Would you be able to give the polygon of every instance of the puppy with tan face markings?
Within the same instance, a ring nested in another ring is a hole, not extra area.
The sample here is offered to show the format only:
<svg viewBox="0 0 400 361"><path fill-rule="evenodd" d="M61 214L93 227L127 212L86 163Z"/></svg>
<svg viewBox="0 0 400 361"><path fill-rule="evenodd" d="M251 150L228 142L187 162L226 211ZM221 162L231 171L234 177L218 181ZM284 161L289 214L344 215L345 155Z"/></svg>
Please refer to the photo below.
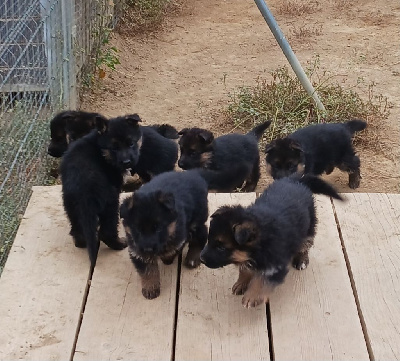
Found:
<svg viewBox="0 0 400 361"><path fill-rule="evenodd" d="M309 125L296 131L285 138L273 140L270 144L267 144L265 149L267 168L274 179L278 179L287 176L296 172L308 174L320 175L325 172L327 174L331 173L336 167L349 174L349 187L354 189L359 187L361 178L360 171L360 159L355 153L352 143L352 137L354 133L365 129L367 124L361 120L353 120L343 123L330 123Z"/></svg>
<svg viewBox="0 0 400 361"><path fill-rule="evenodd" d="M250 308L267 302L270 294L276 286L284 282L290 261L296 269L301 270L305 269L309 263L308 252L313 243L317 220L314 202L313 193L324 194L340 200L340 195L328 184L316 176L310 175L301 176L297 174L274 181L252 205L246 208L239 205L235 206L225 206L218 209L211 217L208 241L200 256L201 262L210 268L217 268L232 264L239 265L239 278L232 288L233 295L243 295L242 301L243 307Z"/></svg>
<svg viewBox="0 0 400 361"><path fill-rule="evenodd" d="M243 172L236 177L232 187L228 188L224 187L215 190L228 192L243 187L242 191L253 191L257 185L260 175L259 163L260 159L257 141L270 124L270 120L255 127L248 134L227 134L214 139L213 133L207 130L199 128L185 128L178 133L181 135L179 142L181 153L178 163L179 167L183 169L203 168L222 172L228 171L233 167L240 165L243 167Z"/></svg>

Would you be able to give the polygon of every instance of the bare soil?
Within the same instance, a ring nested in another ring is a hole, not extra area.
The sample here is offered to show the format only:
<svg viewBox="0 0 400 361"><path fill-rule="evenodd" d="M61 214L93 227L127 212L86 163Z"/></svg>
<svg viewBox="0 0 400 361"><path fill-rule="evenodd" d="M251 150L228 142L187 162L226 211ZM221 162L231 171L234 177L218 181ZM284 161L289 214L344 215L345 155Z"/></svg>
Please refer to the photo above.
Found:
<svg viewBox="0 0 400 361"><path fill-rule="evenodd" d="M207 128L220 135L232 130L232 124L221 124L218 114L228 103L228 94L241 85L252 86L258 77L269 77L270 71L287 64L286 59L253 0L185 0L180 13L169 18L161 28L150 34L114 34L112 43L118 49L121 63L115 72L106 74L93 91L85 94L81 108L102 113L109 117L136 111L147 124L165 122L179 128L197 126ZM381 2L370 0L351 1L347 0L317 0L313 2L302 0L290 1L272 0L267 3L303 66L317 54L320 58L320 68L335 75L335 79L346 87L354 86L361 77L366 84L375 83L376 94L382 94L392 103L391 114L383 124L380 136L388 152L384 153L375 149L358 149L361 159L362 182L358 192L379 192L396 193L400 191L399 162L399 125L400 105L399 101L400 57L399 41L400 3L396 0ZM329 176L325 176L342 192L350 192L347 175L336 170ZM271 179L262 163L262 177L257 190L261 192Z"/></svg>

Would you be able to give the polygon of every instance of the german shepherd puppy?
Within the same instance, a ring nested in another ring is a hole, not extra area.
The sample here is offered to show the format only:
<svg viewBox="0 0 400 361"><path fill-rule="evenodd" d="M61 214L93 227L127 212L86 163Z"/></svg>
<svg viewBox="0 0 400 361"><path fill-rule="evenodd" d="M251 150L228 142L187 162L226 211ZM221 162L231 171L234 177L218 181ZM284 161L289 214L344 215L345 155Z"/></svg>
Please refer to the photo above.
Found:
<svg viewBox="0 0 400 361"><path fill-rule="evenodd" d="M48 148L48 154L53 157L59 158L65 153L68 147L69 143L83 137L94 129L96 128L96 118L101 117L101 115L97 113L91 113L83 111L75 111L69 110L58 113L50 122L51 139Z"/></svg>
<svg viewBox="0 0 400 361"><path fill-rule="evenodd" d="M341 170L349 173L349 187L353 189L359 187L361 178L360 171L360 159L355 153L352 143L352 137L355 132L365 129L367 124L361 120L353 120L345 123L331 123L311 125L298 130L285 138L273 140L265 149L267 166L273 178L278 179L289 175L295 172L299 172L309 174L320 175L324 172L329 175L336 166Z"/></svg>
<svg viewBox="0 0 400 361"><path fill-rule="evenodd" d="M308 252L313 243L317 220L314 202L313 193L320 193L338 199L342 199L332 187L316 176L294 174L294 175L274 181L252 205L246 208L239 205L235 206L224 206L218 209L211 217L208 241L200 256L201 262L210 268L218 268L232 263L239 266L239 278L232 288L233 295L244 295L241 302L245 308L255 307L268 301L269 295L275 286L283 282L288 271L288 265L291 261L294 267L299 270L305 269L309 263Z"/></svg>
<svg viewBox="0 0 400 361"><path fill-rule="evenodd" d="M86 135L96 128L96 118L101 117L100 113L93 113L82 111L76 111L69 110L58 113L50 122L51 139L48 148L48 154L53 157L60 158L66 151L70 143ZM163 137L169 139L178 139L179 137L177 130L172 126L168 124L155 124L143 127L144 128L149 128L154 130Z"/></svg>
<svg viewBox="0 0 400 361"><path fill-rule="evenodd" d="M208 189L228 182L239 173L243 172L243 166L238 166L222 174L214 171L198 169L181 172L166 172L155 177L123 202L120 209L120 213L127 236L130 257L141 278L142 284L142 295L149 300L158 297L160 293L160 276L158 266L158 257L165 264L171 264L177 254L181 252L186 242L189 246L185 262L186 267L191 268L199 267L200 261L200 253L207 240L207 228L205 224L208 217Z"/></svg>
<svg viewBox="0 0 400 361"><path fill-rule="evenodd" d="M64 207L71 224L71 233L76 247L87 247L91 264L95 266L99 245L99 240L103 241L110 248L120 250L126 247L126 243L118 238L119 206L119 196L123 180L123 176L127 169L135 167L139 158L139 150L142 136L137 117L128 116L115 118L108 120L100 116L95 119L97 129L73 143L63 157L61 163L61 176Z"/></svg>
<svg viewBox="0 0 400 361"><path fill-rule="evenodd" d="M248 133L244 135L240 134L229 134L214 138L213 133L207 130L198 128L185 128L178 133L181 135L179 142L181 153L178 163L179 167L183 169L204 168L219 171L227 171L231 168L241 164L246 165L243 173L239 175L233 188L229 189L216 189L219 191L231 191L242 186L245 181L243 191L251 192L256 188L260 175L260 171L259 167L260 159L258 147L258 141L263 133L270 124L270 120L255 127Z"/></svg>

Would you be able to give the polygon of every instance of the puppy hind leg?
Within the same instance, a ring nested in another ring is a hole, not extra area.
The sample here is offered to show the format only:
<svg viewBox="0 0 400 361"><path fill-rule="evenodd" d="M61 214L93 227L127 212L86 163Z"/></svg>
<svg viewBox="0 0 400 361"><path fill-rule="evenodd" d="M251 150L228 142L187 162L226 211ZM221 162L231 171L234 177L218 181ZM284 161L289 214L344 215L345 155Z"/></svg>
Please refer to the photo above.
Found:
<svg viewBox="0 0 400 361"><path fill-rule="evenodd" d="M185 260L185 266L189 268L197 268L200 264L200 254L205 245L207 241L207 237L208 233L207 228L205 224L201 224L196 226L192 231L191 229L191 234L188 236L189 240L189 246L187 254Z"/></svg>
<svg viewBox="0 0 400 361"><path fill-rule="evenodd" d="M359 187L360 185L361 176L360 171L360 160L358 156L354 155L350 157L345 158L341 164L339 165L339 169L348 173L349 173L349 183L348 183L350 188L355 189Z"/></svg>
<svg viewBox="0 0 400 361"><path fill-rule="evenodd" d="M121 250L125 248L127 244L125 239L119 239L118 234L118 224L119 220L118 209L119 205L118 200L112 204L108 204L105 208L107 210L99 214L99 225L100 223L99 232L99 239L105 243L108 247L114 250Z"/></svg>
<svg viewBox="0 0 400 361"><path fill-rule="evenodd" d="M313 245L313 237L308 237L302 245L300 249L294 257L292 263L293 267L297 269L298 270L302 270L306 269L309 263L309 251L310 249Z"/></svg>
<svg viewBox="0 0 400 361"><path fill-rule="evenodd" d="M260 158L259 155L253 165L251 172L249 176L246 180L245 184L242 190L246 192L253 192L255 189L258 183L260 176Z"/></svg>

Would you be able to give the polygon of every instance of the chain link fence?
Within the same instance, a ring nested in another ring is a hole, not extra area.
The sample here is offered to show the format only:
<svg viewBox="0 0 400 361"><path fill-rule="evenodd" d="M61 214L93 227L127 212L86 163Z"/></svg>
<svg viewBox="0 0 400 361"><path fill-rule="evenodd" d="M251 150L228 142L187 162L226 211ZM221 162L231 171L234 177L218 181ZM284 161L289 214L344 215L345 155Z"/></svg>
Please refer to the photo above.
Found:
<svg viewBox="0 0 400 361"><path fill-rule="evenodd" d="M83 85L88 85L93 75L102 44L115 23L117 4L110 0L0 0L0 275L31 193L31 185L44 185L48 180L49 165L55 161L46 155L49 138L49 121L56 112L67 108L74 109L79 106L79 92Z"/></svg>

